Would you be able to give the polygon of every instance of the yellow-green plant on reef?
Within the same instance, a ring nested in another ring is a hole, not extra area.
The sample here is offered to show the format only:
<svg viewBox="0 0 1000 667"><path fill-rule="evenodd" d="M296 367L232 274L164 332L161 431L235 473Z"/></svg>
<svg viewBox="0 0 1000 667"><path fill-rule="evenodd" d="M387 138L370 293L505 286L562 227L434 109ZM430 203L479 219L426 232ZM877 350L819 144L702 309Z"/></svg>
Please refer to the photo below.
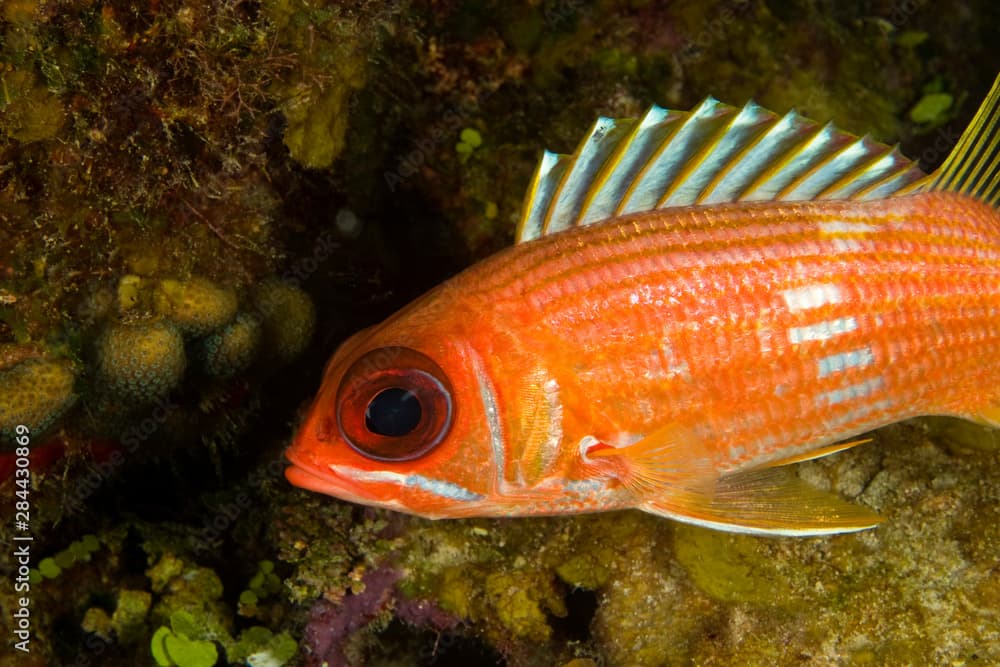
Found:
<svg viewBox="0 0 1000 667"><path fill-rule="evenodd" d="M160 598L150 612L150 619L157 627L150 639L150 649L153 659L163 667L211 667L219 657L215 642L221 645L229 663L267 664L279 667L289 661L298 649L296 643L287 632L275 633L263 626L253 626L234 636L231 611L221 600L223 589L218 576L210 569L196 566L168 552L148 571L154 593Z"/></svg>

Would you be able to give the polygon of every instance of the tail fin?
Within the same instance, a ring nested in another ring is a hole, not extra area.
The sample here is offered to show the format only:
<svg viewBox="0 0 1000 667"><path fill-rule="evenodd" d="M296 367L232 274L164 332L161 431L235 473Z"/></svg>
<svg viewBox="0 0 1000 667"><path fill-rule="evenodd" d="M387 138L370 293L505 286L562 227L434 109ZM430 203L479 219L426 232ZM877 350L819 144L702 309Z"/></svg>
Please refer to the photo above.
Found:
<svg viewBox="0 0 1000 667"><path fill-rule="evenodd" d="M998 75L990 92L950 155L941 166L930 178L927 189L952 191L976 198L994 207L1000 206L1000 75Z"/></svg>

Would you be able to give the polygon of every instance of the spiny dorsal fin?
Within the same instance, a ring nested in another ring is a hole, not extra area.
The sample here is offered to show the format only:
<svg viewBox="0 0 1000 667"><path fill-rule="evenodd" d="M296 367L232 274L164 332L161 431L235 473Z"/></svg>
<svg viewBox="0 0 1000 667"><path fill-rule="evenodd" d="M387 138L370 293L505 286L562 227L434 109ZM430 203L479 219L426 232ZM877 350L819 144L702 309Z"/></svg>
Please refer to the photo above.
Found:
<svg viewBox="0 0 1000 667"><path fill-rule="evenodd" d="M976 198L994 207L1000 206L1000 75L997 76L990 92L949 156L938 170L929 179L927 189L952 191Z"/></svg>
<svg viewBox="0 0 1000 667"><path fill-rule="evenodd" d="M876 199L911 190L924 176L914 163L901 156L897 149L843 132L830 124L822 126L791 111L782 118L750 102L740 110L709 97L691 112L669 111L653 105L640 121L600 118L572 155L544 152L527 192L517 230L518 243L573 227L590 224L613 216L667 207L712 204L730 201L794 200L847 198Z"/></svg>

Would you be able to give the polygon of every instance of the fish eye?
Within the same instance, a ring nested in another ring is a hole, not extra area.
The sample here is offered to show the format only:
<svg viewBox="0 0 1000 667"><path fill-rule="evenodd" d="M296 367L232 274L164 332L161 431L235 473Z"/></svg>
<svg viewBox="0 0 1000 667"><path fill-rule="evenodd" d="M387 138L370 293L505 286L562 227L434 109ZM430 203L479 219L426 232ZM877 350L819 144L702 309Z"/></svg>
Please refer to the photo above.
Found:
<svg viewBox="0 0 1000 667"><path fill-rule="evenodd" d="M402 437L413 431L419 424L422 414L422 408L416 396L412 391L399 387L389 387L376 394L369 403L365 412L365 425L370 432L380 435L391 437Z"/></svg>
<svg viewBox="0 0 1000 667"><path fill-rule="evenodd" d="M407 461L421 457L433 450L446 436L451 424L452 412L451 389L445 374L435 362L422 353L403 347L384 347L367 352L354 362L345 373L339 388L336 402L337 420L341 434L350 447L367 458L383 461Z"/></svg>

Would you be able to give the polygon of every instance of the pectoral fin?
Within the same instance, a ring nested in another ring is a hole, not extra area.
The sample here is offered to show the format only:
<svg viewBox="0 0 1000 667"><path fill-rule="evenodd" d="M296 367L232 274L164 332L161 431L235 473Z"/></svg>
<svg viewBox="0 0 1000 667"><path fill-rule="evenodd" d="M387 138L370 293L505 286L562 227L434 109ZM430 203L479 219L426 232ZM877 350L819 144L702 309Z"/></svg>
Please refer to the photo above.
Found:
<svg viewBox="0 0 1000 667"><path fill-rule="evenodd" d="M623 484L641 497L659 493L666 488L703 488L712 484L717 476L705 443L690 429L674 422L651 433L631 445L620 447L598 444L591 447L586 451L586 457L593 459L612 459L618 463L615 473Z"/></svg>
<svg viewBox="0 0 1000 667"><path fill-rule="evenodd" d="M645 511L684 522L732 532L769 535L800 536L823 535L865 530L879 524L883 520L870 509L847 502L835 495L810 486L786 470L767 468L723 477L703 492L696 488L677 490L665 489L658 495L650 498L639 507Z"/></svg>

